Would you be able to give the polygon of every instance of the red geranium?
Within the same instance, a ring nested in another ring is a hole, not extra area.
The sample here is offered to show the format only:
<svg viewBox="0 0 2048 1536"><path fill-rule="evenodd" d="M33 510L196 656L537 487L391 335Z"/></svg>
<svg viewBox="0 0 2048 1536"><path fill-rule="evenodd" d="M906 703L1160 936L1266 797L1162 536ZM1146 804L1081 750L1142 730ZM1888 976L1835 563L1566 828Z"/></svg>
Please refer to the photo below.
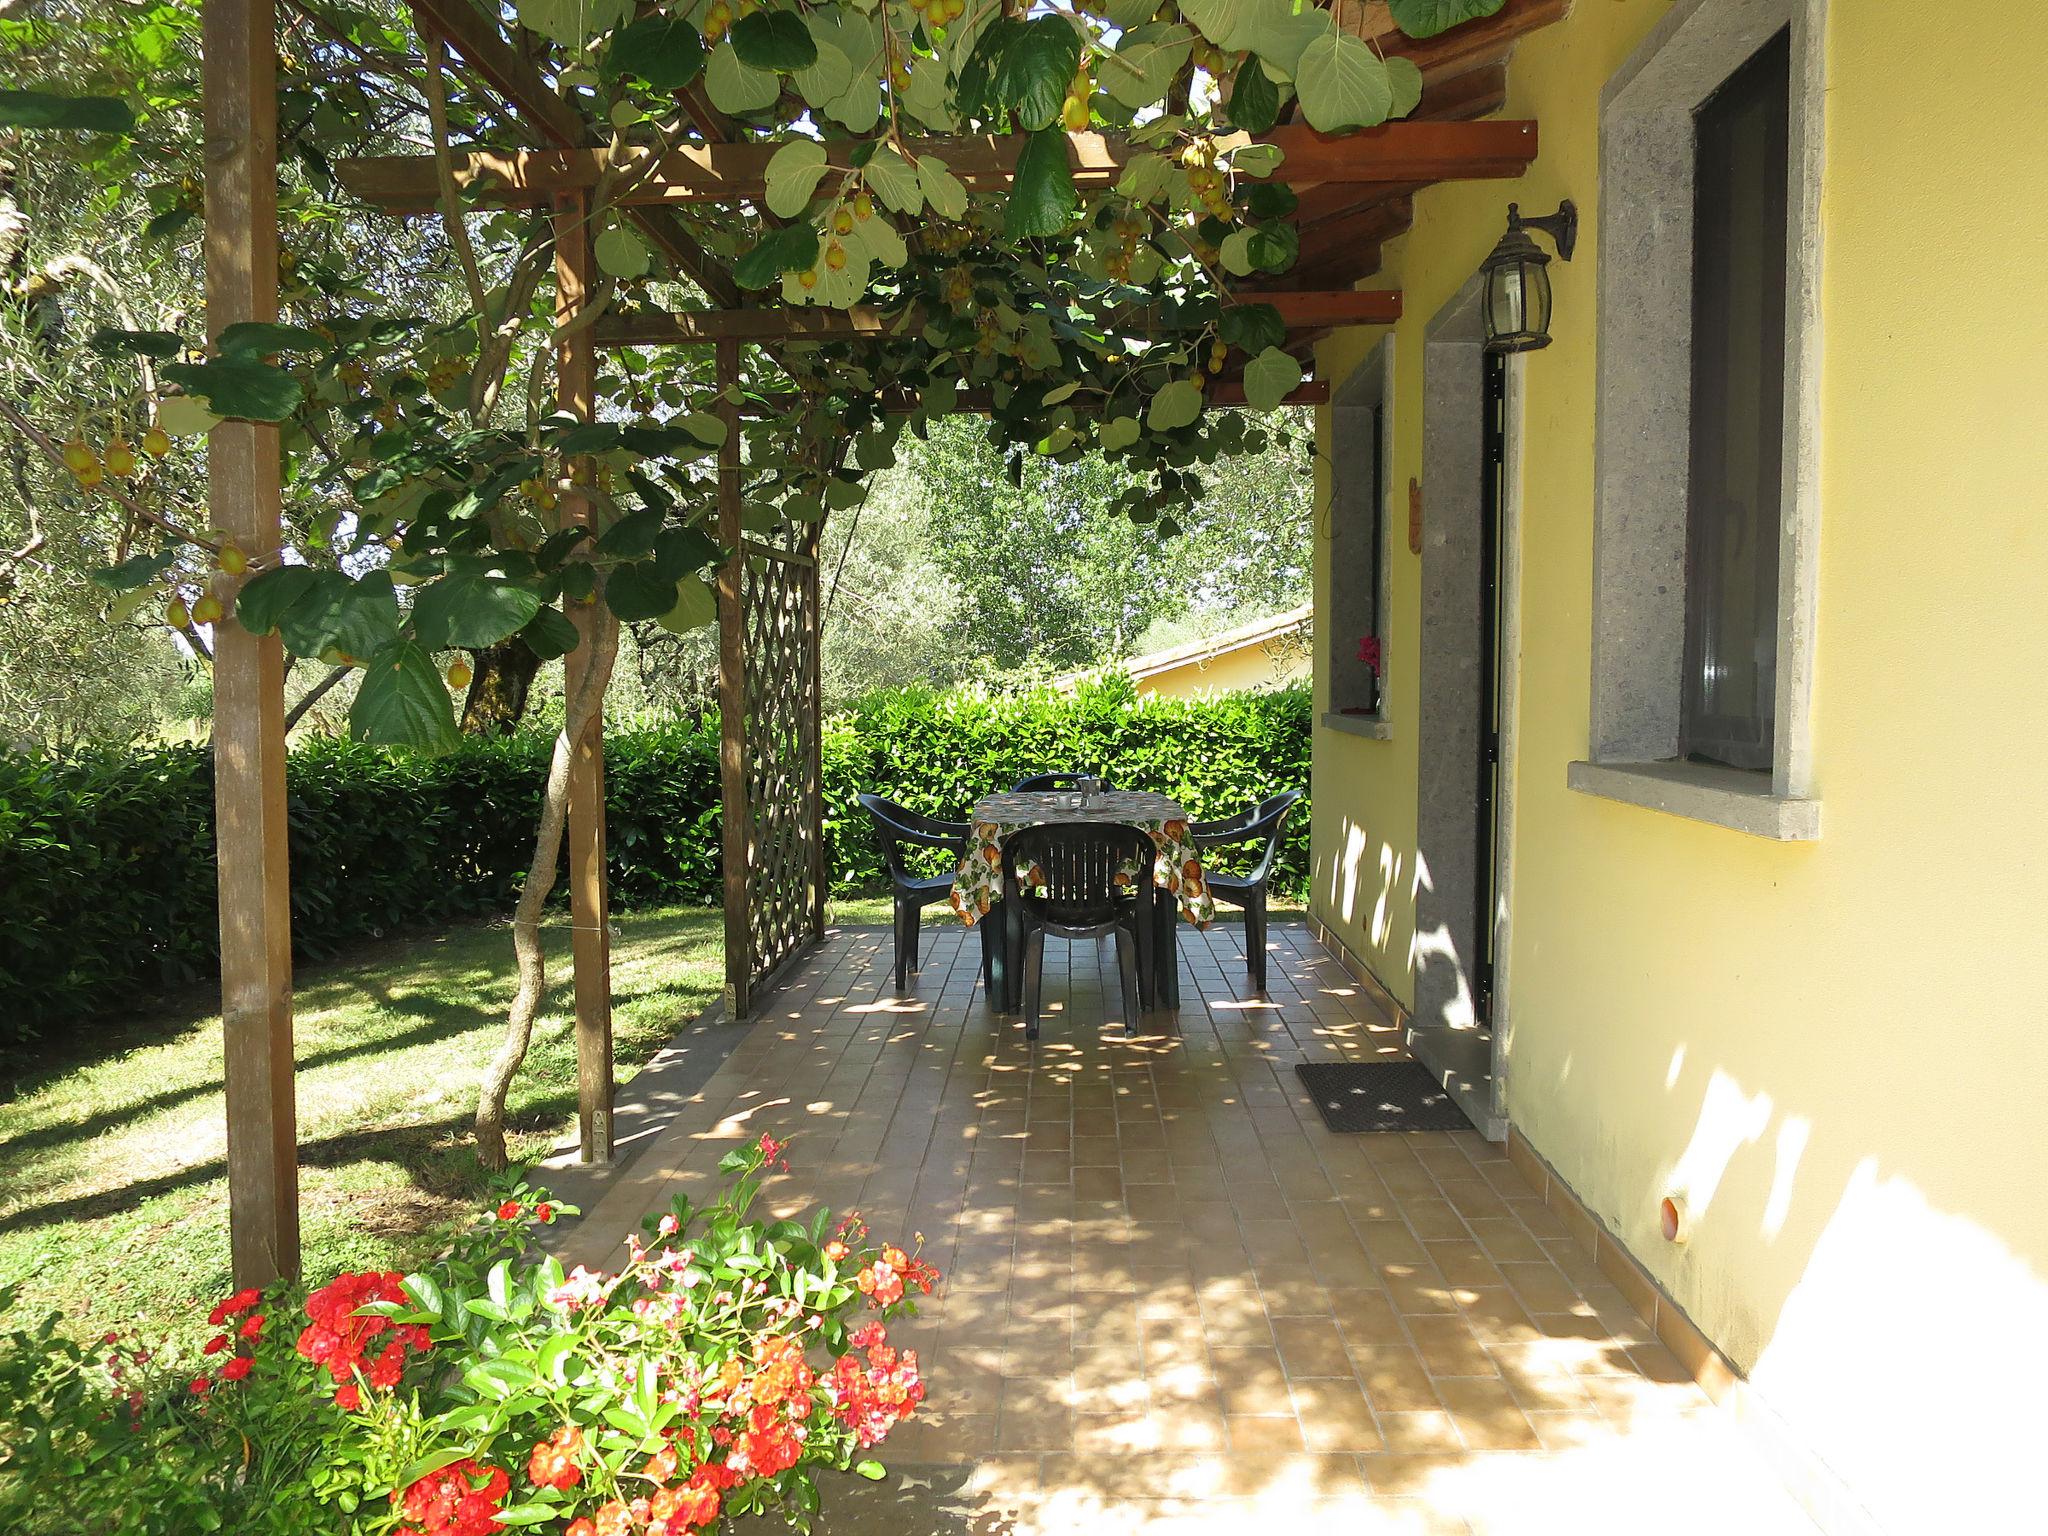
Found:
<svg viewBox="0 0 2048 1536"><path fill-rule="evenodd" d="M486 1467L466 1458L434 1471L393 1496L394 1503L401 1503L403 1517L413 1525L399 1528L408 1536L492 1536L506 1528L497 1518L509 1486L509 1477L503 1469Z"/></svg>
<svg viewBox="0 0 2048 1536"><path fill-rule="evenodd" d="M355 1378L360 1372L374 1389L387 1390L399 1383L407 1347L424 1353L431 1346L431 1336L423 1326L395 1324L389 1317L375 1314L359 1315L361 1308L373 1302L399 1303L407 1300L399 1275L391 1271L341 1275L309 1296L305 1307L310 1320L295 1345L299 1355L324 1367L337 1387L336 1402L352 1411L361 1405ZM371 1358L371 1345L381 1338L383 1342Z"/></svg>

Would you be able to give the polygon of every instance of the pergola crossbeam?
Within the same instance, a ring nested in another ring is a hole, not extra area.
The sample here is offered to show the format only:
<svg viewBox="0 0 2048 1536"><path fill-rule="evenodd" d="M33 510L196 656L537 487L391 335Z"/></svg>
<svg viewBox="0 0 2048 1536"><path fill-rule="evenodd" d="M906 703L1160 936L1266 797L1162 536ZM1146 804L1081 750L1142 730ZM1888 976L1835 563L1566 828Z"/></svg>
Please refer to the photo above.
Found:
<svg viewBox="0 0 2048 1536"><path fill-rule="evenodd" d="M887 337L896 331L893 321L866 305L845 311L775 304L761 309L640 312L607 315L595 323L595 340L599 347L713 345L723 340L755 343ZM1337 325L1383 325L1397 322L1402 310L1399 290L1343 290L1323 291L1241 290L1234 296L1239 303L1271 304L1290 328L1322 329Z"/></svg>
<svg viewBox="0 0 2048 1536"><path fill-rule="evenodd" d="M593 130L574 106L555 92L529 60L518 51L491 20L466 0L407 0L422 30L440 36L511 110L558 150L590 147ZM697 283L715 303L731 306L739 303L739 290L725 267L694 238L672 211L637 207L627 215L674 267Z"/></svg>
<svg viewBox="0 0 2048 1536"><path fill-rule="evenodd" d="M765 170L779 143L750 141L685 145L658 156L651 148L587 146L536 150L464 149L455 153L455 180L491 206L540 206L563 192L594 187L607 172L617 173L626 206L758 200L765 195ZM1448 122L1399 120L1345 135L1325 136L1303 125L1284 125L1256 138L1239 133L1218 139L1223 150L1263 142L1284 151L1278 177L1290 183L1363 185L1451 179L1513 178L1522 174L1537 152L1537 124L1527 120ZM349 191L366 202L399 213L426 213L439 197L438 171L431 156L390 156L339 161L335 172ZM1023 135L939 136L912 141L913 154L936 157L970 187L1008 186L1022 148ZM1066 135L1076 184L1095 187L1113 181L1144 147L1118 135L1084 132ZM828 162L846 168L856 144L826 144Z"/></svg>

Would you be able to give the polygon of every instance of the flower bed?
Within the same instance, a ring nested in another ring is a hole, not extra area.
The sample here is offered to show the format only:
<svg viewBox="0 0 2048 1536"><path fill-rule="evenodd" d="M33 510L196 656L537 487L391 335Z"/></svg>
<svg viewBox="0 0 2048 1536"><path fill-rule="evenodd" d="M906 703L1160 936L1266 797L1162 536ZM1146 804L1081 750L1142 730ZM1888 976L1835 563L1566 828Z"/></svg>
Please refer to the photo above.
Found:
<svg viewBox="0 0 2048 1536"><path fill-rule="evenodd" d="M803 1529L821 1506L820 1471L883 1475L867 1453L916 1410L925 1392L915 1353L890 1344L886 1325L933 1289L938 1273L912 1252L875 1241L858 1218L760 1222L748 1216L765 1170L782 1163L781 1146L766 1136L720 1163L734 1183L703 1208L682 1197L630 1242L618 1273L571 1272L530 1250L533 1231L566 1211L520 1186L447 1257L419 1272L342 1274L311 1292L243 1290L214 1306L203 1371L168 1382L148 1351L110 1334L94 1352L67 1343L50 1323L0 1340L0 1529L20 1533L225 1531L332 1536L490 1536L513 1529L581 1536L684 1536L749 1512L781 1516Z"/></svg>

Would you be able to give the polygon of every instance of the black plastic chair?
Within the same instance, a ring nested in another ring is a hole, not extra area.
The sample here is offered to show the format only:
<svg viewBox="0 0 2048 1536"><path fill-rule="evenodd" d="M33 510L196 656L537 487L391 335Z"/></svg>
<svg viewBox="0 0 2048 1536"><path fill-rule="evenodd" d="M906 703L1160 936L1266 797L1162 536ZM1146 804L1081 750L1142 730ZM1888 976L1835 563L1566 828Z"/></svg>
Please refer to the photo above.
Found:
<svg viewBox="0 0 2048 1536"><path fill-rule="evenodd" d="M1138 827L1115 824L1064 823L1026 827L1012 834L1002 846L1004 905L1012 915L1009 933L1013 968L1021 964L1028 1039L1039 1035L1044 936L1049 932L1068 938L1115 937L1126 1024L1135 1023L1143 1004L1139 973L1150 973L1153 874L1158 851L1150 835Z"/></svg>
<svg viewBox="0 0 2048 1536"><path fill-rule="evenodd" d="M1199 850L1264 843L1259 857L1250 874L1236 875L1208 870L1205 860L1204 882L1212 898L1242 908L1245 913L1245 943L1248 975L1253 992L1264 994L1266 987L1267 886L1278 854L1283 825L1304 793L1296 788L1264 800L1255 807L1222 820L1190 823L1190 837Z"/></svg>
<svg viewBox="0 0 2048 1536"><path fill-rule="evenodd" d="M1036 773L1026 777L1013 786L1012 793L1039 791L1072 790L1079 789L1082 779L1096 777L1097 788L1107 791L1115 788L1109 782L1096 776L1074 771Z"/></svg>
<svg viewBox="0 0 2048 1536"><path fill-rule="evenodd" d="M925 907L948 901L953 883L953 873L925 877L913 871L903 853L905 846L934 848L947 851L957 860L964 857L971 832L968 824L936 820L873 793L860 793L857 800L871 818L892 886L894 929L895 988L900 992L907 986L909 974L919 968L918 937L920 914Z"/></svg>

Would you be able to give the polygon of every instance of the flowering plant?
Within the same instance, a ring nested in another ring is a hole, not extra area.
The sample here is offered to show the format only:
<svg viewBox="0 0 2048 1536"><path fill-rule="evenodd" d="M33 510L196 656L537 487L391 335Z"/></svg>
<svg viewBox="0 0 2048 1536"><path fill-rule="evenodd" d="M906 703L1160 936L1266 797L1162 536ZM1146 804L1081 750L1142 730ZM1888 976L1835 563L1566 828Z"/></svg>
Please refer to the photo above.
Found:
<svg viewBox="0 0 2048 1536"><path fill-rule="evenodd" d="M1376 677L1380 675L1382 662L1380 639L1375 635L1361 637L1358 644L1358 660L1369 668Z"/></svg>
<svg viewBox="0 0 2048 1536"><path fill-rule="evenodd" d="M124 1494L113 1513L88 1494L65 1502L95 1510L94 1531L205 1530L348 1533L364 1536L492 1536L509 1528L573 1536L685 1536L744 1513L778 1515L804 1530L821 1506L820 1469L883 1475L864 1454L915 1411L925 1392L915 1353L890 1344L886 1324L932 1290L938 1273L913 1252L875 1241L857 1217L763 1222L749 1218L764 1169L781 1162L782 1146L766 1136L721 1161L731 1186L701 1208L682 1196L628 1241L627 1263L613 1274L574 1269L529 1249L535 1231L567 1211L520 1186L443 1259L419 1272L341 1274L309 1293L240 1291L212 1308L205 1370L157 1394L133 1381L99 1398L92 1456L64 1448L67 1463ZM167 1443L184 1510L175 1524L138 1515L158 1506L154 1455ZM0 1468L0 1499L31 1482L35 1454ZM78 1530L57 1520L19 1529ZM72 1385L91 1373L82 1355Z"/></svg>

